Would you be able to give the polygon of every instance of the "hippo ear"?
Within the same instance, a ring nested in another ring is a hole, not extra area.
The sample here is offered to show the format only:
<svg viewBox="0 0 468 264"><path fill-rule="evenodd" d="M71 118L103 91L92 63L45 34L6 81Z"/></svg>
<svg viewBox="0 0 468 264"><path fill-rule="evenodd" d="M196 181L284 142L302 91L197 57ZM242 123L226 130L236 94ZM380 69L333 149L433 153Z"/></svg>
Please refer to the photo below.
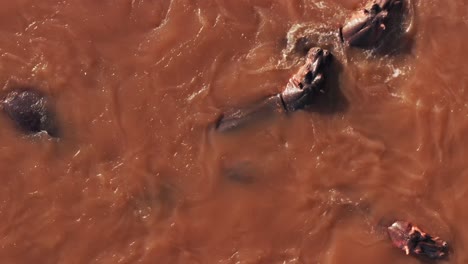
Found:
<svg viewBox="0 0 468 264"><path fill-rule="evenodd" d="M370 10L370 13L374 15L375 15L380 12L382 11L382 7L381 6L377 4L373 4Z"/></svg>

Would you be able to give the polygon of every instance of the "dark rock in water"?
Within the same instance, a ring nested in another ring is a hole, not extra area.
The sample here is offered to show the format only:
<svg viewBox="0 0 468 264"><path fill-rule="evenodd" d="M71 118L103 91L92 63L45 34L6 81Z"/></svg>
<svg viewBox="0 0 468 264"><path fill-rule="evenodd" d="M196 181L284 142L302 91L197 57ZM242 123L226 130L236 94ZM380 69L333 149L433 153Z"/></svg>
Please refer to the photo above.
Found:
<svg viewBox="0 0 468 264"><path fill-rule="evenodd" d="M394 245L399 248L403 250L407 255L411 254L431 259L437 259L446 258L448 254L448 244L444 241L438 237L434 237L424 232L417 227L408 222L402 221L397 221L388 228L388 233Z"/></svg>
<svg viewBox="0 0 468 264"><path fill-rule="evenodd" d="M403 19L406 7L406 0L374 0L368 4L365 9L357 12L346 22L344 26L340 28L340 34L341 40L350 46L368 49L376 48L380 44L383 39L389 39L390 36L396 37L402 28Z"/></svg>
<svg viewBox="0 0 468 264"><path fill-rule="evenodd" d="M55 123L55 119L51 110L47 97L38 91L31 89L21 89L19 90L14 90L8 93L2 103L2 107L4 111L16 124L22 130L27 133L32 133L47 132L50 136L57 137L57 129Z"/></svg>

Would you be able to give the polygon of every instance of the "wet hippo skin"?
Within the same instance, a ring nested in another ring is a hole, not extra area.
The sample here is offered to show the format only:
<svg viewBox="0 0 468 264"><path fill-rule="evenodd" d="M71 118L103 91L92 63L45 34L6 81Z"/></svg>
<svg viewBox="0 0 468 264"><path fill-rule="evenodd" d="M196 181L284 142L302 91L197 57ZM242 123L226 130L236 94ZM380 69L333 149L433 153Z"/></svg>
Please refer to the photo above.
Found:
<svg viewBox="0 0 468 264"><path fill-rule="evenodd" d="M317 95L319 93L324 93L325 91L322 84L324 83L326 70L331 62L332 56L329 51L319 48L315 48L310 50L307 55L306 62L292 78L291 77L285 89L281 94L281 98L284 104L284 107L289 113L305 107L309 104L313 96Z"/></svg>
<svg viewBox="0 0 468 264"><path fill-rule="evenodd" d="M40 92L29 88L19 89L9 92L1 103L2 109L13 122L22 130L26 133L32 133L47 132L50 136L57 137L57 129L48 98Z"/></svg>
<svg viewBox="0 0 468 264"><path fill-rule="evenodd" d="M319 48L313 48L308 52L305 64L298 70L296 74L291 77L284 90L279 94L271 96L252 105L252 106L236 109L225 113L219 120L216 125L217 131L226 131L231 130L258 119L270 115L274 112L292 112L306 107L311 103L311 99L321 93L326 93L323 86L327 70L332 60L332 55L329 51Z"/></svg>
<svg viewBox="0 0 468 264"><path fill-rule="evenodd" d="M424 232L417 227L408 222L402 221L395 221L388 229L388 233L394 245L404 251L407 255L411 254L413 255L431 259L437 259L446 258L448 254L448 243L438 237L434 237Z"/></svg>
<svg viewBox="0 0 468 264"><path fill-rule="evenodd" d="M346 22L344 26L340 28L340 37L343 42L350 46L368 49L375 48L387 36L401 26L402 16L405 6L405 0L373 0L364 9L357 12Z"/></svg>
<svg viewBox="0 0 468 264"><path fill-rule="evenodd" d="M275 95L257 102L249 106L237 109L230 110L223 114L216 124L216 129L221 132L230 131L242 127L242 126L254 121L266 118L275 112L284 112L284 106L280 95Z"/></svg>

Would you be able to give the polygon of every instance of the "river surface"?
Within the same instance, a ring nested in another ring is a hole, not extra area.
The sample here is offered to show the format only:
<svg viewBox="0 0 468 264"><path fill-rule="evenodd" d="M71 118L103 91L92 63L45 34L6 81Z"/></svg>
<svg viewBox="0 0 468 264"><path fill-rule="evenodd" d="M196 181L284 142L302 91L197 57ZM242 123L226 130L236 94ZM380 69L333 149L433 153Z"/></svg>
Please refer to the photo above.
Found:
<svg viewBox="0 0 468 264"><path fill-rule="evenodd" d="M0 5L0 85L3 94L13 85L26 85L42 91L53 99L61 129L61 138L53 139L44 134L25 135L2 113L0 118L0 262L10 264L85 264L145 263L190 264L260 264L425 263L393 247L386 233L386 225L397 219L411 221L426 231L447 240L451 247L451 257L441 263L468 263L468 162L468 3L464 0L412 0L414 7L412 30L405 49L385 55L342 47L338 42L337 29L364 2L357 0L118 0L2 1ZM279 114L230 133L219 133L212 126L223 112L279 92L302 63L303 54L294 46L305 39L312 44L329 48L335 56L339 71L329 77L334 83L333 91L317 107L287 115Z"/></svg>

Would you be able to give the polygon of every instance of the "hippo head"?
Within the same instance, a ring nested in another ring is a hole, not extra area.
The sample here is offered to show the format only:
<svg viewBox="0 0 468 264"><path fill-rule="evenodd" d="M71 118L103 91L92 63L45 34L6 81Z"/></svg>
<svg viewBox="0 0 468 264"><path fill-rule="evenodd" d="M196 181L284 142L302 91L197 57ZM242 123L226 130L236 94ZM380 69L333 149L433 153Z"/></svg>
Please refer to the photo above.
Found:
<svg viewBox="0 0 468 264"><path fill-rule="evenodd" d="M398 248L404 250L407 255L410 254L430 259L439 259L446 258L449 252L448 243L438 237L434 237L422 231L417 227L406 221L397 221L388 228L388 233L394 245Z"/></svg>
<svg viewBox="0 0 468 264"><path fill-rule="evenodd" d="M366 8L355 13L350 20L346 22L344 26L340 28L340 36L342 41L351 46L367 49L375 48L383 38L400 26L402 17L404 0L374 0L366 6Z"/></svg>
<svg viewBox="0 0 468 264"><path fill-rule="evenodd" d="M313 48L308 52L305 63L294 76L290 78L285 90L280 94L286 110L291 112L303 108L309 104L311 98L318 93L323 93L324 91L323 83L326 76L326 72L330 65L332 60L332 54L327 50L319 48Z"/></svg>

